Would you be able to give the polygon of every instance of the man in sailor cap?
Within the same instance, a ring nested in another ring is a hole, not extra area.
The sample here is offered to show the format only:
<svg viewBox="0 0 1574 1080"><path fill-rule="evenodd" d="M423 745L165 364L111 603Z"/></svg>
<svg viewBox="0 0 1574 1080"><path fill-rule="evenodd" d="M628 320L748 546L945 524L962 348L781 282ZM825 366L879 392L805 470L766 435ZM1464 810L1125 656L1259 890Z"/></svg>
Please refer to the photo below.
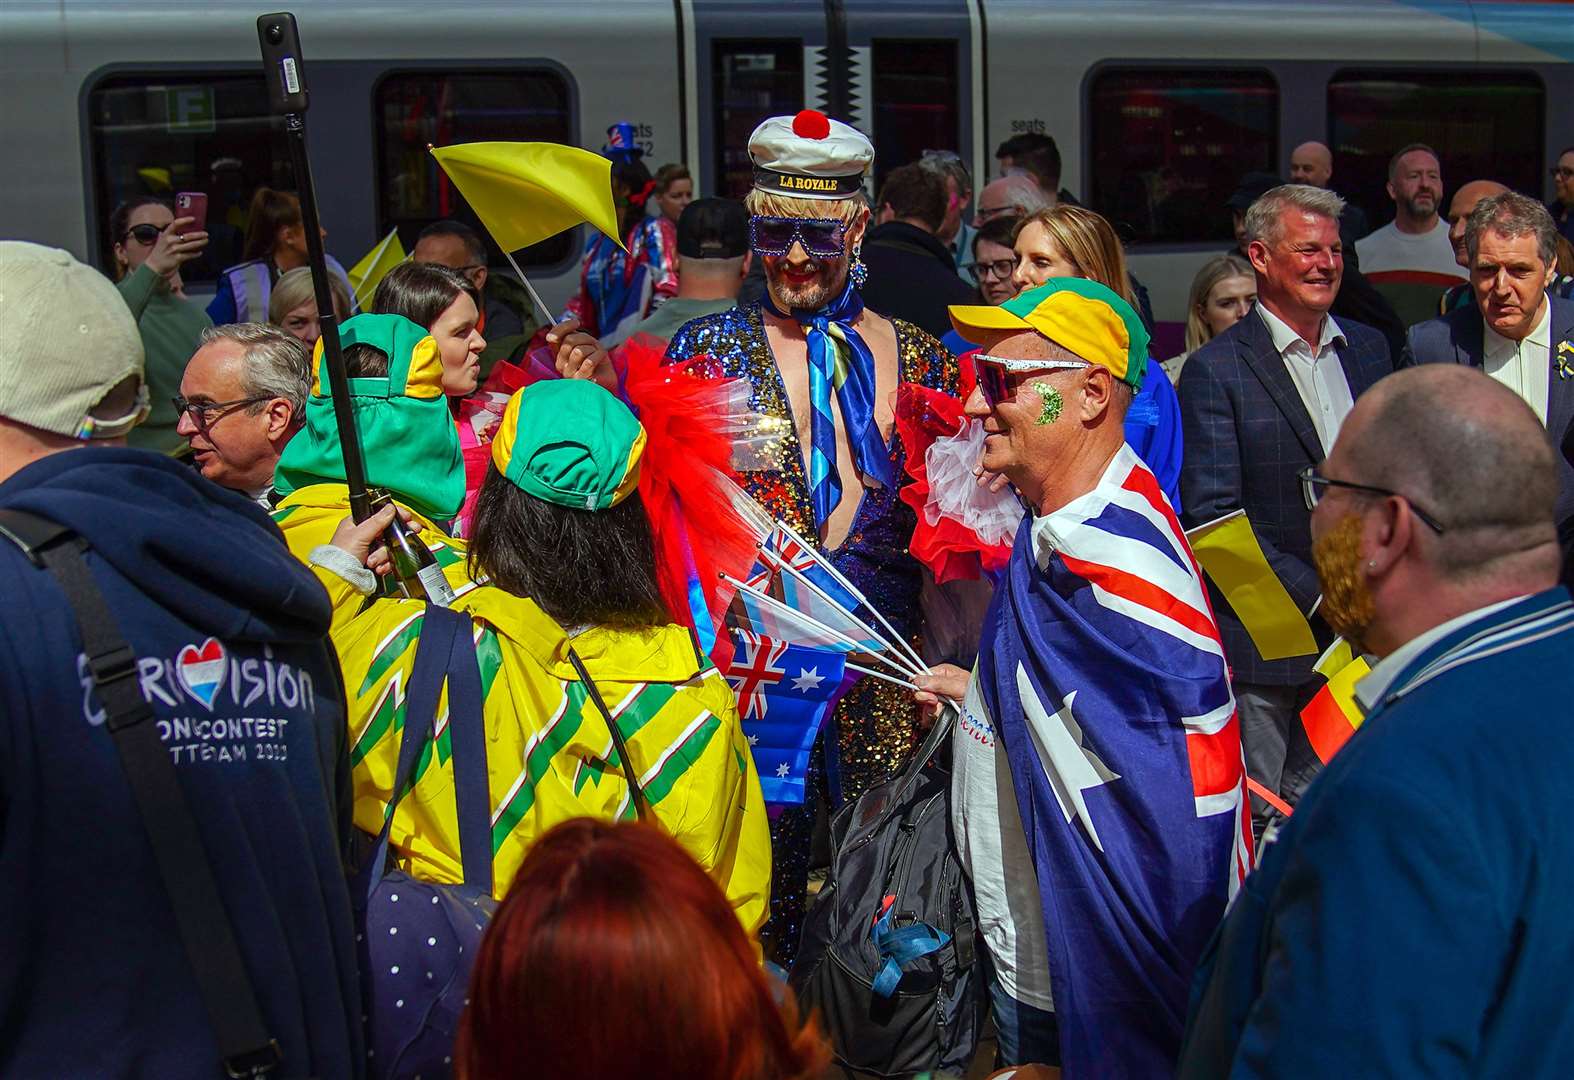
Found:
<svg viewBox="0 0 1574 1080"><path fill-rule="evenodd" d="M670 341L668 360L708 357L716 376L748 378L753 388L751 406L778 431L771 460L744 475L745 487L772 515L820 543L832 561L905 636L914 637L919 630L920 565L905 551L915 524L914 512L896 496L904 477L901 444L894 436L893 402L899 381L957 393L957 363L931 335L905 322L865 309L857 291L865 272L858 253L870 218L862 187L875 151L861 131L815 111L765 119L749 139L755 184L745 200L754 255L762 261L768 289L762 302L690 321ZM900 688L864 679L846 695L813 756L805 804L786 808L773 823L772 920L765 934L775 959L788 964L796 951L801 924L812 821L821 798L848 800L892 775L911 753L917 712Z"/></svg>

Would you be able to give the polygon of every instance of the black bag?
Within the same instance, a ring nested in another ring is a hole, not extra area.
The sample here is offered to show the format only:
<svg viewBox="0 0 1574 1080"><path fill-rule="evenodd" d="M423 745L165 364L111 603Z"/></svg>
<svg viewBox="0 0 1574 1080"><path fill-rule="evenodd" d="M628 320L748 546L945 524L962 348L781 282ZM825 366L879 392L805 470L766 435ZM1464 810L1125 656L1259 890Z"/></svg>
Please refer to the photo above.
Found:
<svg viewBox="0 0 1574 1080"><path fill-rule="evenodd" d="M790 981L805 1012L814 1012L831 1040L839 1065L888 1078L937 1069L965 1072L975 1052L985 1004L983 972L976 958L976 916L950 826L950 771L933 759L951 731L956 712L948 707L906 769L894 779L872 789L837 814L830 823L832 855L829 878L808 913Z"/></svg>

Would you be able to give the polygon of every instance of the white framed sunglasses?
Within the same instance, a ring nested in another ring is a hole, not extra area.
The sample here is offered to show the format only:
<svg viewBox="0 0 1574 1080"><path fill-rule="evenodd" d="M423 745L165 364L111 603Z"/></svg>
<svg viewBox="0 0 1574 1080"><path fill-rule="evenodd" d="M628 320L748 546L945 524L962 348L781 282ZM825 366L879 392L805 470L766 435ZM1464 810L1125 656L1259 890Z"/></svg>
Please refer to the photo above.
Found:
<svg viewBox="0 0 1574 1080"><path fill-rule="evenodd" d="M1015 397L1015 390L1008 384L1011 376L1032 373L1046 373L1059 370L1074 370L1092 367L1087 361L1002 358L979 352L974 356L976 381L986 401L991 407Z"/></svg>

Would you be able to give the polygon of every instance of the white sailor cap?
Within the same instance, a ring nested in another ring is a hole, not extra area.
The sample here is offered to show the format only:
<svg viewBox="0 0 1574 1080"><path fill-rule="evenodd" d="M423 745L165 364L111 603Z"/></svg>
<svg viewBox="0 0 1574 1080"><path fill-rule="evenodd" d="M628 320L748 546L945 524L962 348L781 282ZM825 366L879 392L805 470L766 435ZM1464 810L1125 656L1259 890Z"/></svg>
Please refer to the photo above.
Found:
<svg viewBox="0 0 1574 1080"><path fill-rule="evenodd" d="M754 188L765 192L810 199L835 200L846 199L858 194L875 154L870 139L851 126L813 110L804 110L793 116L776 116L763 121L749 138L748 149L754 168Z"/></svg>

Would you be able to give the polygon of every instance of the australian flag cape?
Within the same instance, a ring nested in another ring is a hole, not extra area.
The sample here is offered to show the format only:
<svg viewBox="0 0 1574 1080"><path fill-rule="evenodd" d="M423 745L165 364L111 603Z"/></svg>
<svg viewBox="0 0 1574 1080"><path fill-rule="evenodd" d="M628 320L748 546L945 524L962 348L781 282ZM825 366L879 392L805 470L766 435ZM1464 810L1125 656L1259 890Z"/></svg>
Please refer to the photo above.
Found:
<svg viewBox="0 0 1574 1080"><path fill-rule="evenodd" d="M1250 865L1250 836L1238 726L1222 648L1197 565L1158 482L1128 447L1122 448L1095 489L1046 517L1027 517L1017 535L1006 576L987 615L977 674L1010 768L1041 897L1066 1077L1172 1076L1181 1043L1190 979L1205 945Z"/></svg>

